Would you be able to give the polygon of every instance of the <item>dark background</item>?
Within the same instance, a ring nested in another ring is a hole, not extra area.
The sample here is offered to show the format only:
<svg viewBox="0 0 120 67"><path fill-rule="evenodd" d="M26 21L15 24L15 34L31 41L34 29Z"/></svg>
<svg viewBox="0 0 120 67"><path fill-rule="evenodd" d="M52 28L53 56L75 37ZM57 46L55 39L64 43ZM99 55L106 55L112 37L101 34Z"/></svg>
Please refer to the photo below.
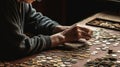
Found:
<svg viewBox="0 0 120 67"><path fill-rule="evenodd" d="M104 11L117 12L119 13L120 7L120 3L118 2L106 0L43 0L40 2L35 2L33 3L33 7L38 11L42 12L45 15L49 17L54 20L58 21L60 24L65 25L71 25L88 17L98 12Z"/></svg>

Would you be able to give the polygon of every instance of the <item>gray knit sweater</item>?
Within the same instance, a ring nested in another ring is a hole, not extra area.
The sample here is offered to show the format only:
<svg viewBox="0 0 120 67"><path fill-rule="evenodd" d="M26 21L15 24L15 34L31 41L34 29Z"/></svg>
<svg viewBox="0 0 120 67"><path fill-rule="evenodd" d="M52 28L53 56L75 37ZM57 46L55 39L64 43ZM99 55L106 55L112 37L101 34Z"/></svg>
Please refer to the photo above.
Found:
<svg viewBox="0 0 120 67"><path fill-rule="evenodd" d="M3 58L8 59L12 58L12 59L31 54L42 51L43 50L51 47L51 42L50 37L46 35L41 35L44 34L51 34L55 26L59 24L49 18L45 16L43 16L40 12L36 12L36 10L31 6L33 5L22 2L22 3L17 2L17 0L0 0L0 32L0 57ZM30 37L25 34L26 33L31 33L35 35L31 37Z"/></svg>

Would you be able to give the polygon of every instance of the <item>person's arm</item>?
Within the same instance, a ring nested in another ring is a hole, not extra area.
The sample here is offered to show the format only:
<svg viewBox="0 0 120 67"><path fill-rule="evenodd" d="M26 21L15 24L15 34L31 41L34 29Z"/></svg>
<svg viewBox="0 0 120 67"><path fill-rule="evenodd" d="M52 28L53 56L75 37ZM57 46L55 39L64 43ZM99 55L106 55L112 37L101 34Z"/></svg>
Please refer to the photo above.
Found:
<svg viewBox="0 0 120 67"><path fill-rule="evenodd" d="M54 21L47 17L42 15L40 12L36 12L36 11L32 6L31 4L26 4L25 8L26 6L26 13L25 18L26 22L25 20L25 27L24 25L25 29L25 32L29 32L37 35L31 38L26 39L26 41L27 45L31 45L29 47L30 49L31 47L30 52L35 53L33 52L38 52L43 50L48 49L52 47L51 38L52 37L48 36L47 35L53 34L55 29L60 26L62 25L59 24L55 21ZM41 34L45 34L46 35L41 35ZM53 38L52 39L53 41Z"/></svg>
<svg viewBox="0 0 120 67"><path fill-rule="evenodd" d="M60 26L62 26L56 22L57 21L52 20L49 18L43 15L41 14L43 13L37 12L36 11L32 6L31 4L26 4L26 9L25 22L25 32L32 32L33 33L34 31L34 34L46 34L44 35L48 34L46 35L50 34L48 35L53 34L53 31L55 27Z"/></svg>
<svg viewBox="0 0 120 67"><path fill-rule="evenodd" d="M40 52L47 49L51 48L52 43L51 42L51 37L46 35L42 35L38 33L51 34L52 34L53 29L57 26L59 25L59 24L52 20L42 15L41 13L35 11L37 10L33 9L31 5L29 4L26 5L24 2L23 4L26 8L24 9L23 7L23 12L26 9L28 9L28 11L26 11L25 16L25 24L23 20L24 16L21 15L23 14L19 14L18 6L16 2L16 0L7 0L10 1L4 4L7 4L4 9L4 12L1 20L3 19L3 22L2 20L0 25L0 29L2 32L0 34L1 39L0 43L4 43L4 45L1 45L0 52L4 57L9 56L14 57L12 58L25 55L29 55L35 53ZM33 32L37 35L30 37L25 34L25 32L26 32ZM22 29L25 28L24 30ZM4 53L6 54L3 54Z"/></svg>
<svg viewBox="0 0 120 67"><path fill-rule="evenodd" d="M49 32L47 31L57 33L55 34L54 34L50 36L51 46L54 47L60 44L62 44L66 42L69 42L79 40L77 39L82 38L89 39L90 38L90 34L86 34L89 32L84 32L82 29L84 28L80 28L80 27L76 25L70 26L64 26L57 24L55 24L57 23L48 18L42 15L40 14L42 13L36 13L36 12L31 6L30 4L29 6L31 10L29 11L32 11L27 14L31 17L28 17L32 19L30 20L36 20L35 17L36 19L37 17L37 21L40 21L36 23L38 24L34 24L35 23L37 22L35 22L32 24L37 25L39 26L35 28L37 29L37 31L43 30L41 31L45 32ZM80 30L80 31L77 30L81 29ZM47 45L49 44L48 42ZM61 33L58 33L59 32Z"/></svg>

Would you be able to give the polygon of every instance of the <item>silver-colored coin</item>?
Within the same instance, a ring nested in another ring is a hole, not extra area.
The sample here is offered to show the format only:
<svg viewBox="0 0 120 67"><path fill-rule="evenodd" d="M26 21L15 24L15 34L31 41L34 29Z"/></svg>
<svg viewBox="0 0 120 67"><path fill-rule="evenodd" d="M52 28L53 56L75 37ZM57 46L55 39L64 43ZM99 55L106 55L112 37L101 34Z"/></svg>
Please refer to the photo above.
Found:
<svg viewBox="0 0 120 67"><path fill-rule="evenodd" d="M106 51L108 49L106 47L102 47L101 49L102 51Z"/></svg>
<svg viewBox="0 0 120 67"><path fill-rule="evenodd" d="M60 65L65 64L63 62L59 62L56 64Z"/></svg>
<svg viewBox="0 0 120 67"><path fill-rule="evenodd" d="M63 61L60 59L55 60L58 62L59 62Z"/></svg>
<svg viewBox="0 0 120 67"><path fill-rule="evenodd" d="M106 44L102 44L103 48L104 47L108 46Z"/></svg>
<svg viewBox="0 0 120 67"><path fill-rule="evenodd" d="M96 55L98 52L99 51L94 51L90 54L92 55Z"/></svg>
<svg viewBox="0 0 120 67"><path fill-rule="evenodd" d="M41 60L41 62L46 62L48 60L43 60L45 59Z"/></svg>
<svg viewBox="0 0 120 67"><path fill-rule="evenodd" d="M77 64L78 59L71 59L71 63L75 64L76 62Z"/></svg>
<svg viewBox="0 0 120 67"><path fill-rule="evenodd" d="M66 65L66 67L72 67L72 65Z"/></svg>
<svg viewBox="0 0 120 67"><path fill-rule="evenodd" d="M92 43L94 45L99 45L99 43L94 43L96 42Z"/></svg>
<svg viewBox="0 0 120 67"><path fill-rule="evenodd" d="M54 67L58 67L60 65L56 64L53 64Z"/></svg>
<svg viewBox="0 0 120 67"><path fill-rule="evenodd" d="M105 40L101 42L106 43L109 41Z"/></svg>
<svg viewBox="0 0 120 67"><path fill-rule="evenodd" d="M52 60L54 58L50 57L46 57L47 60Z"/></svg>
<svg viewBox="0 0 120 67"><path fill-rule="evenodd" d="M115 42L116 39L111 39L113 38L109 39L110 42Z"/></svg>
<svg viewBox="0 0 120 67"><path fill-rule="evenodd" d="M120 63L120 61L116 61L116 63Z"/></svg>
<svg viewBox="0 0 120 67"><path fill-rule="evenodd" d="M110 45L111 43L110 42L106 42L106 45Z"/></svg>
<svg viewBox="0 0 120 67"><path fill-rule="evenodd" d="M117 53L120 53L120 50L118 50Z"/></svg>
<svg viewBox="0 0 120 67"><path fill-rule="evenodd" d="M118 43L114 43L113 46L116 47L120 44Z"/></svg>
<svg viewBox="0 0 120 67"><path fill-rule="evenodd" d="M117 36L115 35L111 36L114 38L117 38Z"/></svg>
<svg viewBox="0 0 120 67"><path fill-rule="evenodd" d="M117 54L112 54L113 57L117 57Z"/></svg>
<svg viewBox="0 0 120 67"><path fill-rule="evenodd" d="M90 46L94 45L89 41L87 42L89 46Z"/></svg>
<svg viewBox="0 0 120 67"><path fill-rule="evenodd" d="M120 41L120 38L117 38L117 41Z"/></svg>
<svg viewBox="0 0 120 67"><path fill-rule="evenodd" d="M96 50L101 50L101 48L96 48Z"/></svg>
<svg viewBox="0 0 120 67"><path fill-rule="evenodd" d="M102 43L98 40L97 40L93 43L100 44Z"/></svg>
<svg viewBox="0 0 120 67"><path fill-rule="evenodd" d="M90 62L91 60L92 59L88 59L87 62Z"/></svg>
<svg viewBox="0 0 120 67"><path fill-rule="evenodd" d="M72 64L69 62L64 62L64 64L68 65Z"/></svg>
<svg viewBox="0 0 120 67"><path fill-rule="evenodd" d="M66 65L65 64L61 64L60 67L66 67Z"/></svg>

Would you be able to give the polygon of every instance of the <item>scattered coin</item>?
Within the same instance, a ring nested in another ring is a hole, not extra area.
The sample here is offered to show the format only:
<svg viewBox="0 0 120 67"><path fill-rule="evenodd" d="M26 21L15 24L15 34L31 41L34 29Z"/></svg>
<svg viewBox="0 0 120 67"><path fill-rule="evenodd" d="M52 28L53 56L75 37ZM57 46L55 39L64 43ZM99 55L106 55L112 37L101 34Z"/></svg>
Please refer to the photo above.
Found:
<svg viewBox="0 0 120 67"><path fill-rule="evenodd" d="M96 50L101 50L101 48L96 48Z"/></svg>
<svg viewBox="0 0 120 67"><path fill-rule="evenodd" d="M116 61L116 63L120 63L120 61Z"/></svg>
<svg viewBox="0 0 120 67"><path fill-rule="evenodd" d="M92 55L96 55L98 52L99 51L94 51L90 54Z"/></svg>
<svg viewBox="0 0 120 67"><path fill-rule="evenodd" d="M117 57L117 54L112 54L113 57Z"/></svg>
<svg viewBox="0 0 120 67"><path fill-rule="evenodd" d="M119 53L120 53L120 50L116 51Z"/></svg>

